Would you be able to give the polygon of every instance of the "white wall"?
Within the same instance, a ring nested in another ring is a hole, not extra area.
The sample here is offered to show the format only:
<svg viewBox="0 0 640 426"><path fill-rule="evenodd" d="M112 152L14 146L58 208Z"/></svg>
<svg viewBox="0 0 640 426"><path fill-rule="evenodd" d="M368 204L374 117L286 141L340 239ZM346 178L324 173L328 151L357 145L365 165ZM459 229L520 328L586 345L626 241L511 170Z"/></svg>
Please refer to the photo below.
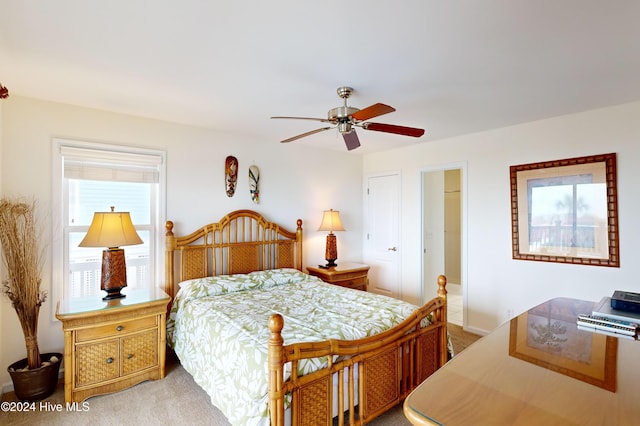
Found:
<svg viewBox="0 0 640 426"><path fill-rule="evenodd" d="M1 133L0 181L2 185L2 195L35 197L39 206L38 217L45 235L44 242L47 246L43 272L43 288L52 293L51 262L50 232L51 228L51 138L59 138L144 147L165 150L167 154L167 218L174 221L176 234L189 232L207 223L214 222L230 211L245 208L259 211L269 219L294 230L297 218L303 219L304 237L304 265L324 264L324 246L326 233L317 232L323 210L333 208L340 211L347 232L340 233L337 244L342 260L360 260L362 251L361 204L362 173L361 158L353 154L318 149L237 135L224 134L210 130L127 116L14 96L3 101L0 113ZM2 341L0 352L0 384L5 385L10 381L5 366L26 356L18 319L4 295L0 303L0 334ZM39 330L41 352L63 351L63 336L60 323L54 319L56 301L50 297L41 310ZM227 155L234 155L239 159L240 171L235 197L227 197L224 190L224 161ZM261 202L257 205L250 200L248 185L248 167L255 163L261 170Z"/></svg>
<svg viewBox="0 0 640 426"><path fill-rule="evenodd" d="M486 332L508 319L507 312L519 313L549 298L563 296L596 301L618 289L640 292L636 255L640 252L640 223L637 219L640 203L637 186L640 182L640 102L534 122L364 156L363 172L365 176L387 170L402 170L402 285L404 298L414 301L420 298L421 277L419 229L420 223L420 169L457 162L467 163L467 206L468 210L467 237L467 313L466 324L469 329ZM511 235L509 166L533 162L582 156L617 152L620 247L621 268L614 268L512 260Z"/></svg>
<svg viewBox="0 0 640 426"><path fill-rule="evenodd" d="M286 145L241 135L229 135L209 130L125 116L31 99L12 96L2 102L0 113L0 181L3 195L23 195L36 197L41 208L39 215L47 235L50 231L51 171L50 144L53 137L139 146L166 150L168 175L167 218L175 221L177 233L216 220L229 211L240 208L254 208L276 222L293 227L297 218L305 220L305 265L323 263L325 234L316 232L323 209L339 209L347 232L339 234L338 249L342 260L360 260L362 253L362 184L364 176L391 170L402 170L402 244L402 293L407 300L419 300L421 283L419 247L420 171L433 166L466 162L468 221L467 326L472 329L487 332L507 319L507 309L517 313L551 297L564 296L595 300L618 289L640 291L640 284L636 279L635 255L640 252L638 211L640 202L635 185L640 183L640 103L634 103L413 146L360 157L335 151L317 150L293 144ZM602 153L618 152L618 172L621 268L609 268L511 260L509 165ZM16 317L6 298L2 297L0 303L0 385L9 381L5 366L25 356L21 331ZM40 344L43 351L62 351L62 331L59 323L52 320L57 300L47 300L40 316ZM241 171L236 197L226 198L223 185L224 157L234 155L239 159ZM255 206L248 197L247 169L253 162L261 168L261 205ZM46 254L42 285L51 293L50 254Z"/></svg>

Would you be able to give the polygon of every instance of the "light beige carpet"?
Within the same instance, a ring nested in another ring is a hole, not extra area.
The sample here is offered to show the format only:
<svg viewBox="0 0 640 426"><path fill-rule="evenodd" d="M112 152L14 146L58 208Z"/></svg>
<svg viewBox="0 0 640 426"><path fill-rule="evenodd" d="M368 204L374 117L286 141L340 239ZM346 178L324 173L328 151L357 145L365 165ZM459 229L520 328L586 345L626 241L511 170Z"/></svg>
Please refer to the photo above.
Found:
<svg viewBox="0 0 640 426"><path fill-rule="evenodd" d="M165 379L145 382L118 393L90 398L78 407L82 411L70 412L65 410L63 384L59 385L55 393L44 401L34 403L34 407L24 411L6 411L5 404L0 412L0 425L110 425L195 425L228 426L229 422L210 402L208 395L194 382L192 377L171 357L167 362ZM411 425L404 417L401 404L370 423L375 426L388 426ZM450 325L450 331L456 353L480 337L463 331L461 327ZM11 393L3 396L3 402L15 400L15 396ZM63 411L54 411L59 407Z"/></svg>

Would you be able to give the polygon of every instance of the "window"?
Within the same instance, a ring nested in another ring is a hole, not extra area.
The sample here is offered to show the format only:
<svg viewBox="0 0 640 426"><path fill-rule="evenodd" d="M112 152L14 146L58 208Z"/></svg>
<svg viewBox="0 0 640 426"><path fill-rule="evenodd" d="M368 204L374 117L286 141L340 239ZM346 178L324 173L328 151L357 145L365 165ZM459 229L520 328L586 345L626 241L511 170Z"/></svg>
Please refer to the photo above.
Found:
<svg viewBox="0 0 640 426"><path fill-rule="evenodd" d="M54 231L53 255L54 282L58 281L60 285L54 287L57 298L70 298L100 295L102 248L77 247L85 235L96 211L109 211L112 206L118 211L128 211L143 244L124 247L127 265L127 283L130 288L142 288L152 286L160 272L162 245L162 225L165 173L163 152L116 146L61 140L54 140L53 149L54 195L57 200L53 215Z"/></svg>

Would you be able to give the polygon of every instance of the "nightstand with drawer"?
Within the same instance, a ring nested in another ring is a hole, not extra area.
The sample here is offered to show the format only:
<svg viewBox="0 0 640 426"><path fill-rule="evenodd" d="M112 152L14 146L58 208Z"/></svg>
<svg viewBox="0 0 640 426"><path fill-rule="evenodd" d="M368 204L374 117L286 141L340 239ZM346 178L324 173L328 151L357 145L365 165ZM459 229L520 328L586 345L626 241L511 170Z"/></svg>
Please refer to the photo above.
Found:
<svg viewBox="0 0 640 426"><path fill-rule="evenodd" d="M323 281L332 284L364 291L367 291L368 281L368 275L369 265L349 262L343 262L334 267L325 268L319 267L308 267L307 269L309 274L318 277Z"/></svg>
<svg viewBox="0 0 640 426"><path fill-rule="evenodd" d="M64 359L65 393L65 402L80 402L91 396L119 391L144 381L163 378L165 374L166 334L166 313L170 297L160 289L125 289L126 298L102 301L100 296L63 300L58 303L56 317L62 322L65 342Z"/></svg>

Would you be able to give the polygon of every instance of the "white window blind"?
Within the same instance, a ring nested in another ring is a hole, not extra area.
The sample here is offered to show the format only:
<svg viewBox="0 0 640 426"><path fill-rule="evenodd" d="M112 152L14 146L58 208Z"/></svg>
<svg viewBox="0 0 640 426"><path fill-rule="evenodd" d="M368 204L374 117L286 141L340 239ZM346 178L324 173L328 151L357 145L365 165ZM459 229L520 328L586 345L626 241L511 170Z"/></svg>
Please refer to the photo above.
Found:
<svg viewBox="0 0 640 426"><path fill-rule="evenodd" d="M162 157L158 155L141 154L119 151L112 151L88 149L66 146L61 146L60 152L64 160L64 178L103 181L136 182L159 183L159 167L162 163Z"/></svg>

